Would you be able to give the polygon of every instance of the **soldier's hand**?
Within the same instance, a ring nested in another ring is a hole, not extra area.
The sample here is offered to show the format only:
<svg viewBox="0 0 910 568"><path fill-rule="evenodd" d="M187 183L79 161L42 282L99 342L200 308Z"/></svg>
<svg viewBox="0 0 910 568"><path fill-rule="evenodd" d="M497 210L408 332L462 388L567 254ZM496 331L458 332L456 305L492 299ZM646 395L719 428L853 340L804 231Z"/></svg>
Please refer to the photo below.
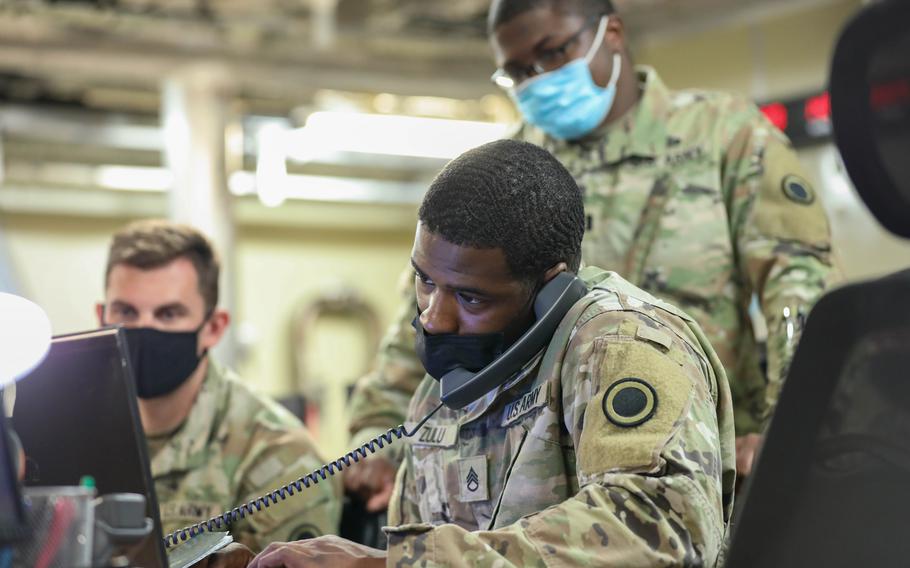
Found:
<svg viewBox="0 0 910 568"><path fill-rule="evenodd" d="M375 455L360 462L348 469L344 470L344 484L346 491L360 497L366 504L367 512L376 512L386 510L388 506L393 490L397 469L395 465L383 456Z"/></svg>
<svg viewBox="0 0 910 568"><path fill-rule="evenodd" d="M238 543L233 543L193 565L192 568L245 568L254 557L254 555L250 549L243 545Z"/></svg>
<svg viewBox="0 0 910 568"><path fill-rule="evenodd" d="M296 568L319 567L346 568L377 568L386 566L386 551L375 549L343 539L337 536L331 535L289 543L272 543L249 564L250 568Z"/></svg>
<svg viewBox="0 0 910 568"><path fill-rule="evenodd" d="M757 453L761 446L763 439L762 434L748 434L736 438L736 465L737 475L739 479L744 478L751 474L754 461Z"/></svg>

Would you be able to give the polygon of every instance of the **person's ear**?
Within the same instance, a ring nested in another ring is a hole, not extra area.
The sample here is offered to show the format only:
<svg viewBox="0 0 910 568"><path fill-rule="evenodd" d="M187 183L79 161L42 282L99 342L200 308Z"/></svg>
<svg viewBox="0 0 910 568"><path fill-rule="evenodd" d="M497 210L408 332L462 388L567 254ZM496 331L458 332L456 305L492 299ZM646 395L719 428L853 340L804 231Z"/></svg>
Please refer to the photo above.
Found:
<svg viewBox="0 0 910 568"><path fill-rule="evenodd" d="M224 335L230 323L230 314L226 310L220 309L215 309L210 317L203 327L200 333L199 342L201 349L207 350L213 348L221 339Z"/></svg>
<svg viewBox="0 0 910 568"><path fill-rule="evenodd" d="M568 271L568 265L564 262L560 262L549 269L544 273L543 283L546 284L548 283L560 273Z"/></svg>
<svg viewBox="0 0 910 568"><path fill-rule="evenodd" d="M604 42L610 49L611 53L619 52L620 53L625 53L626 47L626 34L623 19L617 14L612 12L609 16Z"/></svg>
<svg viewBox="0 0 910 568"><path fill-rule="evenodd" d="M104 303L98 302L95 305L95 311L99 327L102 327L106 325L104 318L105 307Z"/></svg>

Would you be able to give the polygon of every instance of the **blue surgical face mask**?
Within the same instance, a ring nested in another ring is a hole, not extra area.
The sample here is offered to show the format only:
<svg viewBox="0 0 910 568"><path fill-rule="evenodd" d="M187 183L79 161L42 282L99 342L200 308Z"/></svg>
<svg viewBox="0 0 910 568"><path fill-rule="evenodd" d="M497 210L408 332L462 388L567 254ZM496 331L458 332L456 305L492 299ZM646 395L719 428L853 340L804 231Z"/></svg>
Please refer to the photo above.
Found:
<svg viewBox="0 0 910 568"><path fill-rule="evenodd" d="M594 82L589 65L603 41L609 16L605 16L601 19L593 45L585 56L570 62L558 69L541 74L526 81L515 89L513 96L521 112L527 121L555 138L567 140L577 139L589 133L599 126L613 106L621 65L621 55L614 53L612 74L607 86L602 88Z"/></svg>

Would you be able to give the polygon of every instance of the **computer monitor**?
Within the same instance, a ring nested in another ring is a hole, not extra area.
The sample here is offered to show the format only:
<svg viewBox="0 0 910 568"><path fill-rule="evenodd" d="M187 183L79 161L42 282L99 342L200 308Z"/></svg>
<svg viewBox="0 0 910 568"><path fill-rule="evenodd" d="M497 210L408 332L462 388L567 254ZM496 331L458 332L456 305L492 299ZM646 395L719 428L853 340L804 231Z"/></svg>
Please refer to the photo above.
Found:
<svg viewBox="0 0 910 568"><path fill-rule="evenodd" d="M117 327L55 337L44 363L18 382L12 423L21 440L26 456L25 486L78 485L83 476L93 477L99 495L123 492L143 494L147 501L147 515L155 521L152 533L129 552L130 566L157 568L166 565L158 506L149 464L146 442L139 418L135 389L131 374L125 337Z"/></svg>
<svg viewBox="0 0 910 568"><path fill-rule="evenodd" d="M18 541L26 535L26 520L23 505L22 496L15 465L14 449L10 435L8 421L4 413L0 409L0 546Z"/></svg>

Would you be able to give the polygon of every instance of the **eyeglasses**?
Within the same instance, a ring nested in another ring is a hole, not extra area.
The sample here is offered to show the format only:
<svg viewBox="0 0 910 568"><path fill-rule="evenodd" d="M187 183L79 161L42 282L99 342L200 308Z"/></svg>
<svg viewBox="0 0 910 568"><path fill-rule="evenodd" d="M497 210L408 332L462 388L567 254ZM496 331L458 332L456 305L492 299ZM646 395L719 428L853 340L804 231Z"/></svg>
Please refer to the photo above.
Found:
<svg viewBox="0 0 910 568"><path fill-rule="evenodd" d="M558 46L540 51L532 64L528 66L524 66L517 64L509 64L496 70L490 78L492 82L501 88L508 90L518 86L525 81L537 75L556 70L575 58L571 56L576 53L582 34L599 21L601 17L597 16L589 19L582 27Z"/></svg>

